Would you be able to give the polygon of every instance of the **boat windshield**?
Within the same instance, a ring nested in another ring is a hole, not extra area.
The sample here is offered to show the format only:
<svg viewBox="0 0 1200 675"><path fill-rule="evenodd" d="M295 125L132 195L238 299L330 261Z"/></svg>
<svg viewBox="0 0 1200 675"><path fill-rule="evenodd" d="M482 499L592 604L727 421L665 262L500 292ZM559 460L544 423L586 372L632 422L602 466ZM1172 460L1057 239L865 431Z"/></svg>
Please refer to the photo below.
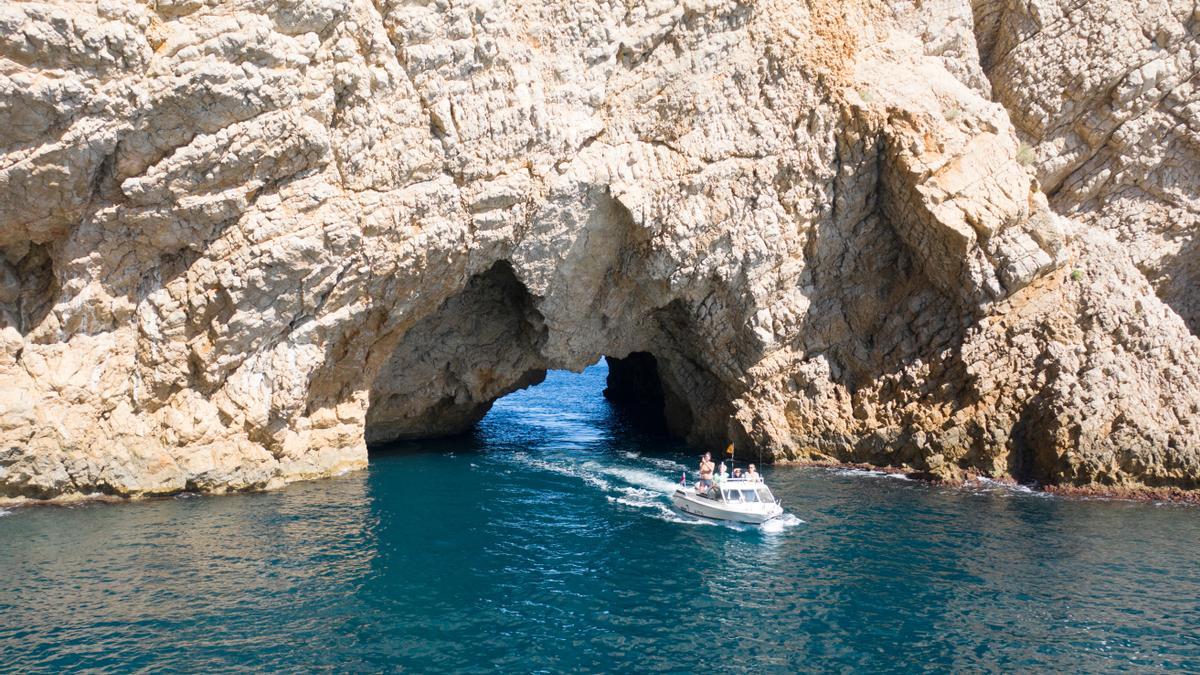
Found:
<svg viewBox="0 0 1200 675"><path fill-rule="evenodd" d="M756 503L760 501L758 495L757 491L750 489L744 489L740 491L742 496L742 501L750 503Z"/></svg>
<svg viewBox="0 0 1200 675"><path fill-rule="evenodd" d="M737 503L743 501L739 490L734 489L724 490L725 494L725 501L730 502Z"/></svg>
<svg viewBox="0 0 1200 675"><path fill-rule="evenodd" d="M759 487L757 491L759 499L763 502L774 503L775 499L769 489L764 486L763 487Z"/></svg>

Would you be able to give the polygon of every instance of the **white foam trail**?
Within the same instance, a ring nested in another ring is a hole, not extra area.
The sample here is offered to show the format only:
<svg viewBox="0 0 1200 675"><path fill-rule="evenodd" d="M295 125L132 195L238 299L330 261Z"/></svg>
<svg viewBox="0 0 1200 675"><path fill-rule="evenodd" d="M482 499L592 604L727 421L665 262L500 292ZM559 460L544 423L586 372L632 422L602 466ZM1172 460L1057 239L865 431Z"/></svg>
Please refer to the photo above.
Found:
<svg viewBox="0 0 1200 675"><path fill-rule="evenodd" d="M687 470L689 467L682 463L673 460L657 458L644 458L645 461L658 468L671 472L679 472Z"/></svg>
<svg viewBox="0 0 1200 675"><path fill-rule="evenodd" d="M779 517L768 521L759 526L764 533L775 534L781 533L785 530L804 523L805 521L790 513L786 513Z"/></svg>
<svg viewBox="0 0 1200 675"><path fill-rule="evenodd" d="M577 463L573 460L557 462L531 457L522 453L514 455L517 462L525 466L579 479L607 491L614 487L610 479L614 478L631 485L653 490L664 495L673 491L676 486L675 482L652 472L634 468L604 465L592 460Z"/></svg>
<svg viewBox="0 0 1200 675"><path fill-rule="evenodd" d="M632 485L648 488L663 494L670 494L675 490L677 483L660 475L643 470L634 468L601 466L593 462L587 462L583 466L608 476L617 478Z"/></svg>
<svg viewBox="0 0 1200 675"><path fill-rule="evenodd" d="M636 452L627 451L622 453L626 458L643 462L667 471L677 472L684 471L688 469L686 465L677 461L663 458L651 457L645 457Z"/></svg>
<svg viewBox="0 0 1200 675"><path fill-rule="evenodd" d="M592 486L607 492L612 489L612 485L593 472L585 469L591 462L580 465L561 463L557 463L530 457L519 452L514 457L518 463L529 468L540 469L548 472L579 479Z"/></svg>
<svg viewBox="0 0 1200 675"><path fill-rule="evenodd" d="M0 509L0 517L11 515L12 512L8 510L2 509Z"/></svg>
<svg viewBox="0 0 1200 675"><path fill-rule="evenodd" d="M712 521L684 516L663 502L662 495L653 491L636 488L622 488L624 495L619 497L607 496L608 501L643 511L647 515L664 521L685 524L713 525L718 524Z"/></svg>
<svg viewBox="0 0 1200 675"><path fill-rule="evenodd" d="M679 512L659 501L647 502L637 498L613 497L608 497L608 501L644 510L650 516L666 522L682 524L713 526L722 524L716 521L686 515Z"/></svg>
<svg viewBox="0 0 1200 675"><path fill-rule="evenodd" d="M658 499L662 494L655 491L642 488L632 487L623 487L618 490L625 496L617 499L630 505L643 506L655 505L660 503Z"/></svg>
<svg viewBox="0 0 1200 675"><path fill-rule="evenodd" d="M669 496L676 486L675 482L655 473L641 469L630 467L604 465L592 460L577 463L573 460L558 462L549 461L519 453L513 456L518 463L528 467L578 479L607 493L606 498L609 502L635 509L648 516L668 522L693 525L720 525L718 522L687 516L676 511L669 503Z"/></svg>

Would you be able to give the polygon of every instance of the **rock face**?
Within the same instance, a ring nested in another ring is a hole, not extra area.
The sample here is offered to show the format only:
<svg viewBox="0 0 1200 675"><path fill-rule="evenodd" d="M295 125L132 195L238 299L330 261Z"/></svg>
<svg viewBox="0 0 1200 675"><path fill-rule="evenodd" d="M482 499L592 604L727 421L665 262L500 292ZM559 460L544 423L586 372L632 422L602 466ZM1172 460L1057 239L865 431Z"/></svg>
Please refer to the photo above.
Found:
<svg viewBox="0 0 1200 675"><path fill-rule="evenodd" d="M907 3L686 0L628 4L560 2L415 3L344 0L107 0L0 5L0 499L262 488L365 466L367 442L466 430L501 394L538 381L547 368L579 369L603 355L615 358L613 392L657 391L671 427L698 443L736 442L765 459L819 459L907 466L950 480L973 472L1082 487L1200 489L1200 270L1196 261L1200 185L1199 33L1195 3L941 1Z"/></svg>

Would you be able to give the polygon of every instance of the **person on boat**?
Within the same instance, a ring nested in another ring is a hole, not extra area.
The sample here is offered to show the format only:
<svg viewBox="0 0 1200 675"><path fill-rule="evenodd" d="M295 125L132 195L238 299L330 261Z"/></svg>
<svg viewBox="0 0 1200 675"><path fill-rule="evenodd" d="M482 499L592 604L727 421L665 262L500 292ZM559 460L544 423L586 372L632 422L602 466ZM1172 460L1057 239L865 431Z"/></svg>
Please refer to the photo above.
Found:
<svg viewBox="0 0 1200 675"><path fill-rule="evenodd" d="M743 478L742 469L740 468L734 468L731 475L732 479L739 480Z"/></svg>
<svg viewBox="0 0 1200 675"><path fill-rule="evenodd" d="M761 476L758 473L754 464L749 464L746 475L746 479L757 482L762 480Z"/></svg>
<svg viewBox="0 0 1200 675"><path fill-rule="evenodd" d="M718 472L716 477L716 481L718 485L724 483L728 478L726 466L724 462L721 462L718 468Z"/></svg>
<svg viewBox="0 0 1200 675"><path fill-rule="evenodd" d="M699 471L700 479L697 488L697 492L710 487L713 485L713 479L714 465L711 458L711 453L705 452L700 461Z"/></svg>

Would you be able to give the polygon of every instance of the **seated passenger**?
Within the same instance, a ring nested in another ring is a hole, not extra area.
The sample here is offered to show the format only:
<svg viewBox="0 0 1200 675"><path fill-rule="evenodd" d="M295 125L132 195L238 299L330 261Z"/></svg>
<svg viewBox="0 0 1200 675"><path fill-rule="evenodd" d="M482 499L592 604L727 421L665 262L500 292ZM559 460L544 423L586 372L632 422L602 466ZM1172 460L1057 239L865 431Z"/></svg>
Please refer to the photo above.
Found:
<svg viewBox="0 0 1200 675"><path fill-rule="evenodd" d="M718 472L716 478L716 482L718 485L726 481L728 477L727 470L723 461L718 468Z"/></svg>
<svg viewBox="0 0 1200 675"><path fill-rule="evenodd" d="M742 469L738 468L734 468L732 472L732 479L741 479L743 476Z"/></svg>
<svg viewBox="0 0 1200 675"><path fill-rule="evenodd" d="M754 464L749 464L747 472L745 478L752 481L761 481L762 479L758 473Z"/></svg>

